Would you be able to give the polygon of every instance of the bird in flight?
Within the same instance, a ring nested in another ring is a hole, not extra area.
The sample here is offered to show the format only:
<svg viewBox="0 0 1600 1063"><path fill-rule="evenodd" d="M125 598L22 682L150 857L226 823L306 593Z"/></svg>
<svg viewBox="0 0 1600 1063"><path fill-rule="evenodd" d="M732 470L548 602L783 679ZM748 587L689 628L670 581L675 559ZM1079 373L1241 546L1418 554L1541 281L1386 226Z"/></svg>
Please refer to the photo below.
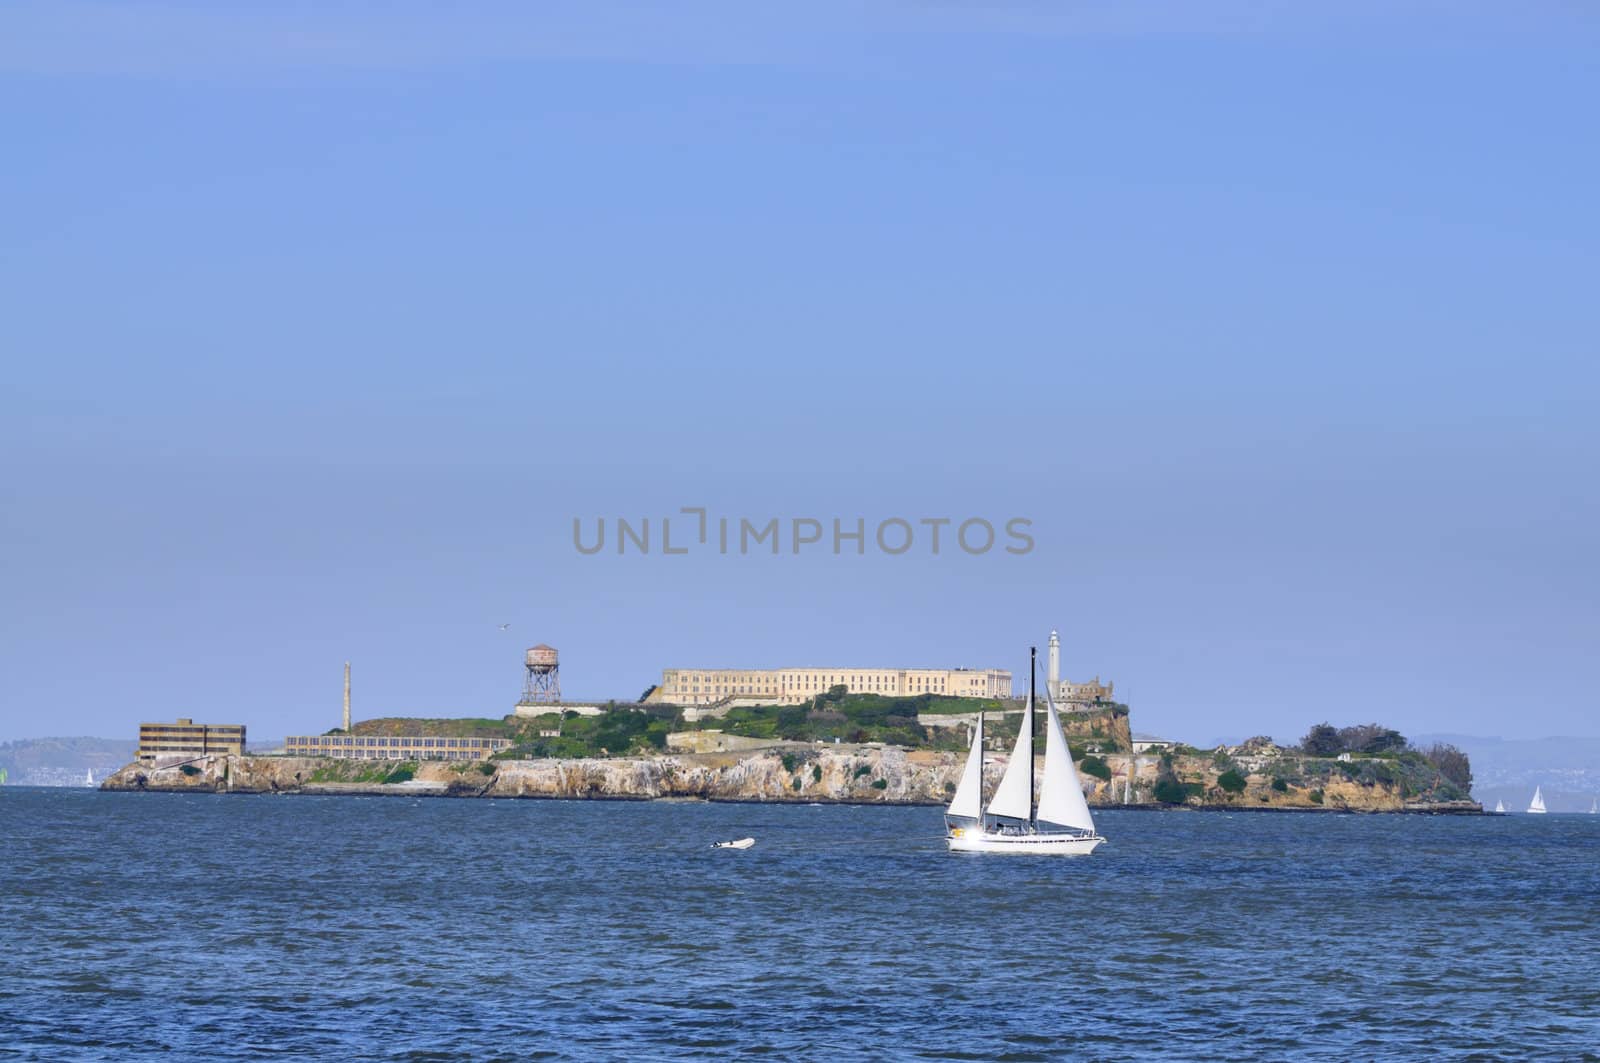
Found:
<svg viewBox="0 0 1600 1063"><path fill-rule="evenodd" d="M499 630L506 631L511 625L508 623L503 623L499 625Z"/></svg>

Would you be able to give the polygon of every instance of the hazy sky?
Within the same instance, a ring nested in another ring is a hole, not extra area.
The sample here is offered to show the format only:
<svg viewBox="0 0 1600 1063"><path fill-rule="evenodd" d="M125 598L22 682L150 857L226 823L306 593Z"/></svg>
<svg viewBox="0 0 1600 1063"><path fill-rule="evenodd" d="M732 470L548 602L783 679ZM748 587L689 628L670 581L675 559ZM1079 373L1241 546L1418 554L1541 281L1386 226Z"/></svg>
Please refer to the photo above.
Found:
<svg viewBox="0 0 1600 1063"><path fill-rule="evenodd" d="M1025 668L1027 647L1059 627L1069 676L1114 679L1140 730L1191 738L1263 732L1292 740L1314 722L1378 719L1410 732L1596 733L1597 597L1600 178L1600 18L1590 4L1008 3L747 5L429 4L21 3L0 6L0 738L70 733L131 736L141 718L240 720L262 738L336 725L342 662L354 661L356 714L503 715L519 695L521 648L539 640L560 648L570 696L633 698L670 666L894 665ZM661 518L689 505L755 520L1030 519L1032 553L801 554L578 554L572 520Z"/></svg>

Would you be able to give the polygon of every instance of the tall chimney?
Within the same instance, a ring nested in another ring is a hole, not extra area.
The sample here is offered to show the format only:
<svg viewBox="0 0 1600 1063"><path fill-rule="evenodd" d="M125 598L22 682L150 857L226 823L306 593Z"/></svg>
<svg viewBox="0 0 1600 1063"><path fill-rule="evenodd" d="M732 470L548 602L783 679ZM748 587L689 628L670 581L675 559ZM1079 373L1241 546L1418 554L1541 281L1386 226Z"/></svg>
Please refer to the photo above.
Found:
<svg viewBox="0 0 1600 1063"><path fill-rule="evenodd" d="M350 663L346 661L344 667L343 725L343 729L346 734L350 733L351 727L350 704Z"/></svg>

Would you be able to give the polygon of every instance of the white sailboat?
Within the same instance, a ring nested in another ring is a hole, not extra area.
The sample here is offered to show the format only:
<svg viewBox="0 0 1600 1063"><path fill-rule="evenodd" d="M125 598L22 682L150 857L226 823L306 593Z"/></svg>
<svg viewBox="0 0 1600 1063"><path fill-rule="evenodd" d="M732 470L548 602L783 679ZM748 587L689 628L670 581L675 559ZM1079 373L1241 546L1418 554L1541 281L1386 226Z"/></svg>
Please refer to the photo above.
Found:
<svg viewBox="0 0 1600 1063"><path fill-rule="evenodd" d="M1528 814L1546 814L1547 811L1540 787L1536 786L1536 791L1527 810Z"/></svg>
<svg viewBox="0 0 1600 1063"><path fill-rule="evenodd" d="M1502 800L1497 800L1497 803L1494 810L1493 810L1495 814L1505 814L1506 810Z"/></svg>
<svg viewBox="0 0 1600 1063"><path fill-rule="evenodd" d="M94 786L95 784L92 772L92 769L87 769L86 780L84 785L88 787Z"/></svg>
<svg viewBox="0 0 1600 1063"><path fill-rule="evenodd" d="M1034 806L1034 738L1036 651L1030 650L1030 692L1013 753L998 788L985 809L982 797L983 715L980 711L969 754L958 789L947 811L947 845L950 851L1024 854L1087 855L1106 840L1097 833L1053 701L1047 688L1046 752L1038 803Z"/></svg>
<svg viewBox="0 0 1600 1063"><path fill-rule="evenodd" d="M1600 815L1600 799L1593 799L1589 814L1594 815Z"/></svg>

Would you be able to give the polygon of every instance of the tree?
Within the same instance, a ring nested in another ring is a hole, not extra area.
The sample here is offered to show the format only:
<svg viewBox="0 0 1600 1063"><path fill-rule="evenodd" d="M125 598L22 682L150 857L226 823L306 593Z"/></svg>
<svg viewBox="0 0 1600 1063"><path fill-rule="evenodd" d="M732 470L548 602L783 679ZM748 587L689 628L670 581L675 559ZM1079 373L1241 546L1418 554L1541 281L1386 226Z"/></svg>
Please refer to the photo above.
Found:
<svg viewBox="0 0 1600 1063"><path fill-rule="evenodd" d="M1451 744L1437 743L1424 752L1424 756L1440 773L1446 779L1466 792L1471 792L1472 774L1468 754Z"/></svg>
<svg viewBox="0 0 1600 1063"><path fill-rule="evenodd" d="M1340 729L1338 735L1344 751L1373 754L1387 752L1398 752L1405 748L1406 740L1399 732L1375 723L1369 723Z"/></svg>
<svg viewBox="0 0 1600 1063"><path fill-rule="evenodd" d="M1344 751L1344 747L1339 730L1325 722L1313 726L1300 743L1302 749L1307 755L1319 757L1330 757Z"/></svg>
<svg viewBox="0 0 1600 1063"><path fill-rule="evenodd" d="M1218 785L1226 792L1234 794L1241 793L1246 787L1246 778L1236 770L1230 769L1221 774L1218 778Z"/></svg>

